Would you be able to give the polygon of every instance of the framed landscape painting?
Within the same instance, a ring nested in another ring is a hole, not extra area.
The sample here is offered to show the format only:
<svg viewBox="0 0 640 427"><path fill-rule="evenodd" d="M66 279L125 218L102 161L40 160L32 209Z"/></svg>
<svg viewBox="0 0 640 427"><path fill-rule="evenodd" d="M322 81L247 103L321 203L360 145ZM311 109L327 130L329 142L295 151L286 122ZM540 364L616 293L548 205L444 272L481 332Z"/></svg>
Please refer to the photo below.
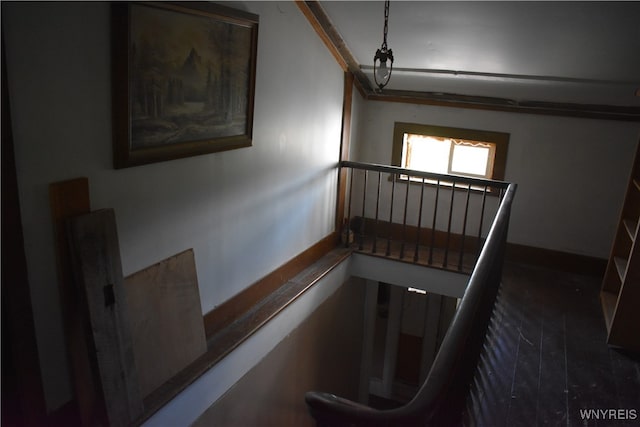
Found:
<svg viewBox="0 0 640 427"><path fill-rule="evenodd" d="M113 106L114 168L120 168L251 146L252 136L258 21L257 15L209 3L113 3L112 8Z"/></svg>

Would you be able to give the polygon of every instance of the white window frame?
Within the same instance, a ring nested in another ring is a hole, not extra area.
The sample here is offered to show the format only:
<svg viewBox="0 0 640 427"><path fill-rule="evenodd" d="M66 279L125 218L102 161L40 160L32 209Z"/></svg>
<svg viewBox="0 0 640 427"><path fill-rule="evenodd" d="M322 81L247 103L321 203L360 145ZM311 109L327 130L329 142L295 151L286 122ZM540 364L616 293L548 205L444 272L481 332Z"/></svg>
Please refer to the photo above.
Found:
<svg viewBox="0 0 640 427"><path fill-rule="evenodd" d="M418 135L442 139L448 139L452 141L450 148L451 152L449 156L446 174L478 178L483 178L499 180L504 180L509 134L500 132L447 127L410 123L395 122L392 158L392 165L401 167L405 167L407 159L412 154L406 152L407 140L407 135ZM486 173L482 175L467 173L452 172L453 153L455 146L465 144L486 144L490 150ZM412 179L412 181L422 181L419 179ZM406 180L406 175L400 178Z"/></svg>

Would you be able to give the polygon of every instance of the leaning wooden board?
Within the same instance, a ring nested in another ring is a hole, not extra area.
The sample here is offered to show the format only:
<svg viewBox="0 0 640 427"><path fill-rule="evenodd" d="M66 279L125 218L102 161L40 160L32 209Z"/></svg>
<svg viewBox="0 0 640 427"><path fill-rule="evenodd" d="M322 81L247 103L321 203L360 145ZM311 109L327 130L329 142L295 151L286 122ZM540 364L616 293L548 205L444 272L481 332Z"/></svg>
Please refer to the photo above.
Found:
<svg viewBox="0 0 640 427"><path fill-rule="evenodd" d="M89 182L86 176L50 184L49 188L51 213L54 229L59 290L65 330L65 335L73 385L75 405L81 427L106 424L106 412L99 383L93 372L92 366L87 356L89 345L86 333L84 311L80 310L76 289L73 282L68 241L66 234L66 221L71 217L90 212Z"/></svg>
<svg viewBox="0 0 640 427"><path fill-rule="evenodd" d="M206 341L193 250L189 249L125 278L125 286L136 363L138 370L141 394L145 397L162 385L200 356L206 352Z"/></svg>
<svg viewBox="0 0 640 427"><path fill-rule="evenodd" d="M91 362L97 370L105 404L107 420L110 426L127 426L142 414L143 406L135 363L126 302L115 216L113 209L105 209L70 218L67 222L67 233L72 270L79 299L79 307L83 310L91 330L86 332L90 344L89 355Z"/></svg>

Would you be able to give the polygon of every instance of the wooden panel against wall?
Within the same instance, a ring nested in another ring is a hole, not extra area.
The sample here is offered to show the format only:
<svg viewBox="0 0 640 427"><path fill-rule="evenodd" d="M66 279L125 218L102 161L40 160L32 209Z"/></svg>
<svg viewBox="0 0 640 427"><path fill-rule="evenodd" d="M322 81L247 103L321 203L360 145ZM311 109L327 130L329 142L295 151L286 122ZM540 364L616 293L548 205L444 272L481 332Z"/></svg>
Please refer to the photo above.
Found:
<svg viewBox="0 0 640 427"><path fill-rule="evenodd" d="M190 249L160 262L125 278L125 289L129 312L135 361L137 366L141 393L144 397L168 380L206 351L206 344L194 256L194 251Z"/></svg>
<svg viewBox="0 0 640 427"><path fill-rule="evenodd" d="M67 221L67 231L72 271L77 290L80 311L87 320L86 324L89 328L85 331L89 344L88 351L93 373L100 385L100 398L104 403L105 419L99 407L89 420L91 425L102 425L107 421L109 426L127 426L143 412L143 404L139 393L137 373L134 361L128 319L115 217L113 209L105 209L71 218Z"/></svg>
<svg viewBox="0 0 640 427"><path fill-rule="evenodd" d="M78 293L73 282L68 242L65 231L65 221L74 216L90 213L89 181L85 176L73 179L51 183L49 189L51 216L54 228L58 282L65 332L65 336L74 392L74 402L67 405L67 409L63 410L61 414L69 413L68 417L78 417L80 426L88 426L95 422L96 418L101 418L105 416L104 403L97 378L88 356L91 345L85 332L87 319L81 308ZM66 419L68 415L56 415Z"/></svg>

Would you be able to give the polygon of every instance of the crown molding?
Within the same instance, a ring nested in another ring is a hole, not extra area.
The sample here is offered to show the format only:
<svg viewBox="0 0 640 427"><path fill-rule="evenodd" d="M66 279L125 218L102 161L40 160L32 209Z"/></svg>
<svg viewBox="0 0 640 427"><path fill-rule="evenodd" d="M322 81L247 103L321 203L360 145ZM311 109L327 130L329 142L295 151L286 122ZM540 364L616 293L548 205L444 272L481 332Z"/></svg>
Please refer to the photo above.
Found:
<svg viewBox="0 0 640 427"><path fill-rule="evenodd" d="M505 98L500 98L447 93L391 90L375 91L362 69L367 67L359 64L318 0L296 0L296 4L344 71L351 73L354 77L354 83L361 96L366 100L439 106L455 108L475 109L519 113L610 120L640 122L640 107L551 102L531 100L517 101Z"/></svg>

